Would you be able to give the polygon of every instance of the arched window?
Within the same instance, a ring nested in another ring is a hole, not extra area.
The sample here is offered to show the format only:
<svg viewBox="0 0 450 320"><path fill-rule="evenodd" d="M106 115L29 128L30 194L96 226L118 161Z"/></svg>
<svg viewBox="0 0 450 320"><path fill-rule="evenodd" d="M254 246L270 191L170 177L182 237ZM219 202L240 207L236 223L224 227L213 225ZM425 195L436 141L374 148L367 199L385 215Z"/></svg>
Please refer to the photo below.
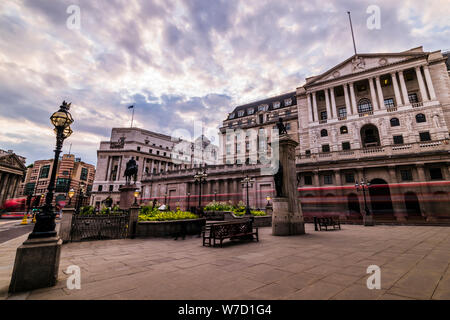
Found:
<svg viewBox="0 0 450 320"><path fill-rule="evenodd" d="M343 134L347 134L348 132L348 128L346 126L342 126L341 128L340 126L340 133Z"/></svg>
<svg viewBox="0 0 450 320"><path fill-rule="evenodd" d="M418 123L426 122L426 118L424 114L420 113L421 114L418 114L415 116L417 124Z"/></svg>
<svg viewBox="0 0 450 320"><path fill-rule="evenodd" d="M399 119L397 118L392 118L391 120L390 118L390 123L391 127L399 126L400 124Z"/></svg>
<svg viewBox="0 0 450 320"><path fill-rule="evenodd" d="M372 105L370 100L366 98L362 98L358 103L358 112L361 113L371 112L373 109L372 110Z"/></svg>
<svg viewBox="0 0 450 320"><path fill-rule="evenodd" d="M326 129L322 129L321 132L321 137L324 137L328 136L328 133Z"/></svg>

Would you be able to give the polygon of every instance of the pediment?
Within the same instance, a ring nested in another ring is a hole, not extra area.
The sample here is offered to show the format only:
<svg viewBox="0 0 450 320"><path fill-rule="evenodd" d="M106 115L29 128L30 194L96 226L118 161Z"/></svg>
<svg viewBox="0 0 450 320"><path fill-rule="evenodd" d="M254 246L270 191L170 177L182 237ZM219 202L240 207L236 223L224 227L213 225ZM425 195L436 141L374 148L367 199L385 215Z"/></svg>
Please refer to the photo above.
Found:
<svg viewBox="0 0 450 320"><path fill-rule="evenodd" d="M317 84L350 75L373 69L380 68L394 64L399 63L422 56L426 56L427 53L421 52L412 52L410 53L384 54L361 54L355 55L318 76L308 79L306 85Z"/></svg>
<svg viewBox="0 0 450 320"><path fill-rule="evenodd" d="M8 154L10 155L5 155L0 157L0 166L5 166L11 168L20 169L18 170L24 171L27 169L26 168L22 161L14 154Z"/></svg>

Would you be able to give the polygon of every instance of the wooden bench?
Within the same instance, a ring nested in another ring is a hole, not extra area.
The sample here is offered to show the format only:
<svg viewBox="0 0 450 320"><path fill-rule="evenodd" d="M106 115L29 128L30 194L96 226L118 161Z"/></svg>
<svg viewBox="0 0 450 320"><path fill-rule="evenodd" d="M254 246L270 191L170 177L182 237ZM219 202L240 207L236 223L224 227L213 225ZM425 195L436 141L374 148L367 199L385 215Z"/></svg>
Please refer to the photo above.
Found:
<svg viewBox="0 0 450 320"><path fill-rule="evenodd" d="M328 230L328 228L331 227L333 231L338 229L341 230L340 221L338 216L332 216L330 217L318 217L317 219L317 223L319 227L319 229L321 232L323 227L327 232Z"/></svg>
<svg viewBox="0 0 450 320"><path fill-rule="evenodd" d="M258 234L258 228L254 227L252 220L247 220L243 221L218 223L209 224L204 227L202 232L203 240L203 246L205 246L207 242L209 246L216 246L216 241L220 241L220 246L222 247L223 240L226 239L234 240L236 239L240 240L249 239L259 241Z"/></svg>

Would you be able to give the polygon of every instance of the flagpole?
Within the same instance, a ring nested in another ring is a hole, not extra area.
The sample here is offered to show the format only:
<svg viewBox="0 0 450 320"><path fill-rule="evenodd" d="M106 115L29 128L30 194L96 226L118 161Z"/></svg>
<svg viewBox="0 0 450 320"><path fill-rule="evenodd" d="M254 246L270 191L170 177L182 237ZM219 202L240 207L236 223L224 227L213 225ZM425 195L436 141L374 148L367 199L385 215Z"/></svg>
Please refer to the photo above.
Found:
<svg viewBox="0 0 450 320"><path fill-rule="evenodd" d="M131 129L133 125L134 115L134 107L133 105L132 112L131 127L130 127Z"/></svg>
<svg viewBox="0 0 450 320"><path fill-rule="evenodd" d="M350 24L352 36L354 49L355 55L356 57L357 53L356 47L354 34L352 24L351 15L350 11L346 12L348 13L349 17Z"/></svg>

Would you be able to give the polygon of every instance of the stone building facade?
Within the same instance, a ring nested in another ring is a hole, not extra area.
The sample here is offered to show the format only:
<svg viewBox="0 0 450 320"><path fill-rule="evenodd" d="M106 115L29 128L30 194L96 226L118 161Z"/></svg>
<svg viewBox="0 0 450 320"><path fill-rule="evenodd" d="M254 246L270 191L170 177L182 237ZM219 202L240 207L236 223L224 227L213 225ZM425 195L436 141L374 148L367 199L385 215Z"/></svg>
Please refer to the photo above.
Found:
<svg viewBox="0 0 450 320"><path fill-rule="evenodd" d="M25 158L17 155L11 150L7 151L3 150L0 150L0 207L4 202L4 201L11 198L15 198L18 194L19 188L24 176L26 171L25 162Z"/></svg>
<svg viewBox="0 0 450 320"><path fill-rule="evenodd" d="M76 204L80 195L80 187L83 186L85 196L82 200L82 203L88 204L89 195L92 189L95 175L95 166L84 162L80 158L76 158L74 154L64 154L58 162L57 172L55 186L55 193L53 205L58 204L65 206L68 202L68 193L70 189L74 189L75 194L72 200ZM46 160L37 160L28 169L24 181L21 185L19 196L33 196L33 205L42 205L45 200L43 196L47 191L53 166L53 158Z"/></svg>
<svg viewBox="0 0 450 320"><path fill-rule="evenodd" d="M398 53L362 54L352 57L335 67L318 76L307 78L305 85L297 89L297 96L300 148L297 165L300 194L306 207L324 212L338 212L343 218L349 215L360 215L364 206L364 195L356 189L355 182L370 182L367 198L368 206L375 216L402 221L406 219L423 219L434 220L439 217L450 217L448 206L449 156L450 84L445 57L439 52L426 52L421 47Z"/></svg>
<svg viewBox="0 0 450 320"><path fill-rule="evenodd" d="M196 167L203 163L215 164L218 156L218 148L211 145L210 141L202 135L192 142L162 134L138 128L112 128L110 141L104 141L100 143L100 148L97 152L97 169L91 199L91 205L100 206L108 198L112 199L113 204L119 204L120 198L119 188L126 183L124 175L127 162L133 157L139 167L136 182L137 188L141 189L143 177L162 174L169 171ZM147 189L143 189L142 197L150 197Z"/></svg>
<svg viewBox="0 0 450 320"><path fill-rule="evenodd" d="M274 196L273 178L262 170L268 166L261 161L261 154L271 156L270 145L276 122L280 116L288 126L288 132L299 144L296 150L296 159L298 190L305 215L338 214L343 218L361 219L365 204L361 188L356 189L355 182L370 184L366 191L367 206L377 219L398 220L433 220L450 217L448 187L450 178L449 165L450 87L448 57L440 52L426 52L421 47L397 53L357 54L319 75L307 78L305 84L293 92L236 107L227 117L220 128L219 164L206 166L207 181L202 190L202 205L214 199L236 202L245 199L246 193L242 180L248 174L253 180L249 193L251 207L262 208L267 204L266 196ZM147 203L156 198L159 202L186 207L198 205L199 186L193 182L198 167L180 166L167 171L146 173L141 179L142 202Z"/></svg>

